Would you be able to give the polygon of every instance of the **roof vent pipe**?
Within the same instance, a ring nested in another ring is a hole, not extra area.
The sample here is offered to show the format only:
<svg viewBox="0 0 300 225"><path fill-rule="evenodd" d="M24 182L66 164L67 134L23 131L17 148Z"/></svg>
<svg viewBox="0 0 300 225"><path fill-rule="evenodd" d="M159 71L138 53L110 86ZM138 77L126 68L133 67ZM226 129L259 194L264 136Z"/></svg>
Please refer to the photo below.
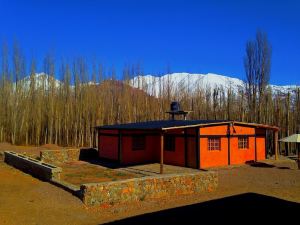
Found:
<svg viewBox="0 0 300 225"><path fill-rule="evenodd" d="M173 102L171 102L170 109L171 111L176 112L180 111L180 106L179 102L175 101Z"/></svg>
<svg viewBox="0 0 300 225"><path fill-rule="evenodd" d="M187 118L187 114L191 112L192 111L185 111L181 110L179 102L175 101L173 101L172 103L171 101L170 107L170 111L166 112L167 113L170 115L172 120L175 120L175 115L182 115L184 120L188 119Z"/></svg>

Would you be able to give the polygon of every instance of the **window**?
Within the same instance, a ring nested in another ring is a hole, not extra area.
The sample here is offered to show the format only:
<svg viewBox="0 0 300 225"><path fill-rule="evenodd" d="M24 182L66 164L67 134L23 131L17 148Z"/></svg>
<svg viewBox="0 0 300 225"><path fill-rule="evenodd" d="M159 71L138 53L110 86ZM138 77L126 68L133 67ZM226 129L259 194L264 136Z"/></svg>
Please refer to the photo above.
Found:
<svg viewBox="0 0 300 225"><path fill-rule="evenodd" d="M221 150L221 138L217 137L211 137L213 138L208 138L208 150Z"/></svg>
<svg viewBox="0 0 300 225"><path fill-rule="evenodd" d="M175 137L171 135L165 135L164 140L164 150L169 151L175 151Z"/></svg>
<svg viewBox="0 0 300 225"><path fill-rule="evenodd" d="M238 148L241 149L248 149L249 147L249 138L247 137L238 137Z"/></svg>
<svg viewBox="0 0 300 225"><path fill-rule="evenodd" d="M145 148L146 143L146 139L144 135L136 135L132 136L132 150L144 150Z"/></svg>

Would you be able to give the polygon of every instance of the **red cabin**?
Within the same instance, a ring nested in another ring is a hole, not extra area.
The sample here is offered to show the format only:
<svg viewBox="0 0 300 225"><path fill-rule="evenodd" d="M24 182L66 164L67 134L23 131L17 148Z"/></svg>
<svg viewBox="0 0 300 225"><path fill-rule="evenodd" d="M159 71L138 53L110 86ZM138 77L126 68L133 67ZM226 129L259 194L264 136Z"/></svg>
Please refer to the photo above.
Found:
<svg viewBox="0 0 300 225"><path fill-rule="evenodd" d="M232 121L200 120L163 120L161 121L154 121L114 125L101 126L97 127L98 133L98 147L99 157L117 161L123 165L149 163L158 162L173 165L182 166L200 169L204 168L238 164L242 164L251 161L264 160L266 157L266 138L267 130L273 130L275 133L274 137L277 138L278 127L270 126L261 124L247 123Z"/></svg>

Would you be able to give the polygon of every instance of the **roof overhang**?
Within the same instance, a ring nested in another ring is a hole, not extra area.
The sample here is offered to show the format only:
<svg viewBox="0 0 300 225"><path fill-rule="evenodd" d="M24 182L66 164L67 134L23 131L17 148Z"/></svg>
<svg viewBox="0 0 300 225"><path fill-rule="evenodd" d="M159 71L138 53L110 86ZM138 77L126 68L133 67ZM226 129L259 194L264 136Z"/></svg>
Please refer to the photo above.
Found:
<svg viewBox="0 0 300 225"><path fill-rule="evenodd" d="M233 121L234 124L248 126L258 128L262 128L272 130L279 131L280 129L279 127L275 126L267 125L263 124L251 123L241 122L237 122Z"/></svg>
<svg viewBox="0 0 300 225"><path fill-rule="evenodd" d="M246 126L255 128L259 128L277 131L281 130L280 129L279 127L262 124L252 123L241 122L233 121L226 121L222 122L202 123L199 124L187 125L168 127L156 128L132 128L134 127L128 128L107 128L99 126L94 127L95 129L110 130L138 130L151 131L149 130L156 131L164 131L178 129L190 128L199 127L219 126L224 125L233 125L231 126L237 125Z"/></svg>
<svg viewBox="0 0 300 225"><path fill-rule="evenodd" d="M260 128L272 130L279 131L280 129L279 127L262 124L250 123L243 122L231 121L227 121L223 122L210 123L204 124L197 124L193 125L181 126L174 127L162 128L162 130L180 129L183 128L200 127L217 126L226 125L231 124L232 126L237 125L247 126L256 128Z"/></svg>
<svg viewBox="0 0 300 225"><path fill-rule="evenodd" d="M218 122L214 123L198 124L190 125L180 126L172 127L162 128L163 132L165 130L180 129L188 128L199 127L215 126L225 125L228 124L232 123L228 121L225 122Z"/></svg>

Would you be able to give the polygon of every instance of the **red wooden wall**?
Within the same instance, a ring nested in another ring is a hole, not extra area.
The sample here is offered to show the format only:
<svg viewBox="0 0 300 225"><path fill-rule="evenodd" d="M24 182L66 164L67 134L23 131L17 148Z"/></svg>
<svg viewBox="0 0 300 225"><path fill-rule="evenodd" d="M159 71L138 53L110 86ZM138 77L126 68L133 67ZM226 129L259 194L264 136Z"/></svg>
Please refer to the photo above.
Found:
<svg viewBox="0 0 300 225"><path fill-rule="evenodd" d="M227 135L228 131L228 125L222 125L218 126L214 126L198 128L200 133L200 140L197 142L196 137L196 128L167 130L167 134L175 136L175 151L164 151L164 163L179 166L186 166L196 168L197 162L197 155L200 168L204 168L221 166L225 166L229 164L228 159L228 139ZM157 131L127 130L121 130L121 164L140 164L160 161L160 133ZM245 126L235 126L230 128L230 165L242 164L248 161L259 160L265 159L265 129L261 129ZM99 156L105 158L114 160L118 160L118 130L101 130L101 133L111 134L108 136L103 136L99 135ZM141 150L132 150L132 135L142 134L146 136L146 142L145 149ZM221 138L221 150L208 150L208 137L215 136ZM244 135L249 137L249 149L238 149L238 135ZM255 134L256 136L256 157L255 154ZM200 153L195 151L200 148ZM185 144L185 137L187 141Z"/></svg>
<svg viewBox="0 0 300 225"><path fill-rule="evenodd" d="M118 160L118 131L116 130L101 130L101 133L116 135L117 136L105 136L99 135L98 138L98 147L99 157L108 159L113 160Z"/></svg>
<svg viewBox="0 0 300 225"><path fill-rule="evenodd" d="M142 131L122 131L122 147L121 145L122 152L121 163L124 164L135 164L146 163L155 162L159 161L159 151L158 151L160 147L160 136L157 134L152 132L144 137L146 138L145 143L145 149L141 150L133 150L132 146L132 136L130 135L139 134L144 134L148 132Z"/></svg>

